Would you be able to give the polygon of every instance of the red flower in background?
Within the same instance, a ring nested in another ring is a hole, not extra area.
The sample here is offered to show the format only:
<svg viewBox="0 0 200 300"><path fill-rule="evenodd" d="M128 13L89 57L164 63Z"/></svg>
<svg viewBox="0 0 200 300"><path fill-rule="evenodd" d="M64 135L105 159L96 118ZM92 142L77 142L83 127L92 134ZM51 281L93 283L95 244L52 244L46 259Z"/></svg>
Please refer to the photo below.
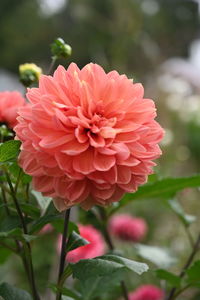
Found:
<svg viewBox="0 0 200 300"><path fill-rule="evenodd" d="M129 300L162 300L164 299L164 295L163 291L159 288L153 285L143 285L139 287L134 291L129 294Z"/></svg>
<svg viewBox="0 0 200 300"><path fill-rule="evenodd" d="M140 218L132 217L131 215L125 214L120 214L122 215L117 215L112 217L109 222L109 226L108 228L111 234L123 240L138 242L142 240L145 236L147 231L147 225L144 219Z"/></svg>
<svg viewBox="0 0 200 300"><path fill-rule="evenodd" d="M79 203L84 209L88 209L95 205L106 205L115 201L119 201L125 192L135 192L138 186L146 182L147 176L152 173L152 167L156 164L151 161L162 155L158 143L163 138L163 130L155 120L156 112L153 100L143 98L143 88L141 84L135 84L124 75L119 75L115 70L106 74L102 68L95 64L88 64L81 71L73 62L67 70L59 66L52 77L41 75L39 82L39 88L32 88L28 90L27 97L32 104L20 110L19 124L15 128L18 137L22 142L22 149L19 159L20 165L28 175L33 176L33 187L47 196L53 197L56 206L60 211Z"/></svg>
<svg viewBox="0 0 200 300"><path fill-rule="evenodd" d="M67 261L71 263L75 263L82 259L87 259L92 258L103 255L105 252L105 243L100 232L91 225L80 225L78 226L80 234L83 238L84 238L90 243L68 252L66 257ZM61 237L60 235L58 243L58 248L60 252L61 242Z"/></svg>
<svg viewBox="0 0 200 300"><path fill-rule="evenodd" d="M5 123L8 127L12 128L17 124L17 120L16 119L18 115L17 110L18 112L18 109L26 104L25 100L22 96L18 91L6 91L4 92L0 92L0 122Z"/></svg>

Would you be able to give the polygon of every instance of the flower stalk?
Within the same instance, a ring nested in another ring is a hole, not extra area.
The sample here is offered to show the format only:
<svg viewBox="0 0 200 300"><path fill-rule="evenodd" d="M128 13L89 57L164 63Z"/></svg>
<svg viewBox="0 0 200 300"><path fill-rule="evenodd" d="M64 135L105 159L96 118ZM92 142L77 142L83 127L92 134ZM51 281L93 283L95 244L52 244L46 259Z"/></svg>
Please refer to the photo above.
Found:
<svg viewBox="0 0 200 300"><path fill-rule="evenodd" d="M24 248L23 246L24 252L25 253L21 254L21 255L24 266L28 276L30 285L31 287L32 295L34 300L40 300L40 298L38 294L36 286L34 273L32 259L31 247L30 243L26 241L25 243L24 241ZM4 170L9 187L10 188L11 196L15 205L17 212L21 222L22 227L24 234L28 234L28 232L27 227L25 222L24 217L17 199L14 187L13 186L9 175L6 169L4 167ZM20 250L21 248L18 242L18 246Z"/></svg>
<svg viewBox="0 0 200 300"><path fill-rule="evenodd" d="M109 232L107 228L107 215L105 209L101 207L99 207L99 210L102 223L103 227L102 232L103 234L107 244L110 250L113 251L115 250L115 248L111 238ZM128 295L128 293L126 285L124 281L122 280L120 283L123 296L125 300L129 300Z"/></svg>
<svg viewBox="0 0 200 300"><path fill-rule="evenodd" d="M182 270L180 273L179 277L182 278L183 278L187 270L190 266L193 261L194 258L198 251L200 247L200 234L199 234L195 243L193 247L193 249L191 253ZM176 297L181 293L177 292L177 288L173 287L169 293L169 296L165 299L168 300L172 300L176 299ZM185 291L185 288L184 289Z"/></svg>
<svg viewBox="0 0 200 300"><path fill-rule="evenodd" d="M47 74L51 75L52 72L54 68L55 64L57 60L57 57L55 56L53 56L51 62L51 63L48 70Z"/></svg>
<svg viewBox="0 0 200 300"><path fill-rule="evenodd" d="M66 246L68 235L69 220L70 216L70 210L72 209L67 209L65 212L64 221L64 225L62 237L61 251L60 258L59 270L58 277L57 285L60 287L63 287L60 285L64 283L62 281L61 283L62 276L64 272L65 264L66 255L67 253L66 248L67 248ZM60 289L58 289L56 297L56 300L61 300L61 299L62 293L61 295Z"/></svg>

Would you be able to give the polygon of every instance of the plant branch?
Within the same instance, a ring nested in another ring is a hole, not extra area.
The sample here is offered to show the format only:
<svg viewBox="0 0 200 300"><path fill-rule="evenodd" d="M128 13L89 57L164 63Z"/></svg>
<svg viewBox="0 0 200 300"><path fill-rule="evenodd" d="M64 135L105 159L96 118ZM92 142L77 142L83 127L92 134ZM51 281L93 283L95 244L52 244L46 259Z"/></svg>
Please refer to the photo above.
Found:
<svg viewBox="0 0 200 300"><path fill-rule="evenodd" d="M1 185L2 199L5 205L5 210L8 217L10 215L10 211L9 210L7 201L5 191L3 185L4 184Z"/></svg>
<svg viewBox="0 0 200 300"><path fill-rule="evenodd" d="M8 249L13 252L17 254L18 254L18 251L9 245L1 241L0 242L0 246L1 246Z"/></svg>
<svg viewBox="0 0 200 300"><path fill-rule="evenodd" d="M104 208L100 207L99 206L99 210L103 227L103 229L102 231L105 239L110 250L113 251L115 248L113 243L111 237L107 228L107 222L108 220L106 212ZM123 295L125 300L129 300L128 295L128 293L126 285L124 281L123 280L120 282L122 293Z"/></svg>
<svg viewBox="0 0 200 300"><path fill-rule="evenodd" d="M179 275L180 278L183 278L187 270L191 264L195 256L199 249L200 245L200 234L199 234L195 243L193 247L193 249L189 257L184 266ZM173 287L175 288L172 288L170 292L168 298L167 296L166 300L174 300L176 297L175 293L176 295L177 288ZM179 295L178 291L177 294L178 295Z"/></svg>
<svg viewBox="0 0 200 300"><path fill-rule="evenodd" d="M21 168L19 171L19 172L15 186L14 190L16 195L18 187L21 177L22 173L22 172Z"/></svg>
<svg viewBox="0 0 200 300"><path fill-rule="evenodd" d="M47 73L47 74L51 75L52 72L56 61L57 59L57 57L55 56L53 56L51 62L50 67L49 65L49 69Z"/></svg>
<svg viewBox="0 0 200 300"><path fill-rule="evenodd" d="M29 275L30 283L32 291L33 299L35 300L39 300L40 298L37 292L35 281L34 273L33 268L32 258L31 251L31 247L29 242L25 242L24 244L25 260L24 260L23 256L22 259L24 263L25 268L28 272L29 269ZM14 187L13 186L9 175L6 169L4 169L7 181L10 188L12 198L14 203L21 222L22 227L24 234L28 234L28 232L27 227L25 222L24 217L17 199Z"/></svg>
<svg viewBox="0 0 200 300"><path fill-rule="evenodd" d="M188 237L188 239L190 243L192 250L194 246L194 241L190 231L188 227L185 227L185 230Z"/></svg>
<svg viewBox="0 0 200 300"><path fill-rule="evenodd" d="M57 283L60 288L61 281L60 283L64 270L65 266L66 253L67 255L66 246L68 234L68 227L69 223L70 211L71 210L70 208L65 211L64 222L64 227L62 237L61 251L60 258L59 270L58 277L58 281ZM61 300L61 292L58 290L56 297L56 300Z"/></svg>

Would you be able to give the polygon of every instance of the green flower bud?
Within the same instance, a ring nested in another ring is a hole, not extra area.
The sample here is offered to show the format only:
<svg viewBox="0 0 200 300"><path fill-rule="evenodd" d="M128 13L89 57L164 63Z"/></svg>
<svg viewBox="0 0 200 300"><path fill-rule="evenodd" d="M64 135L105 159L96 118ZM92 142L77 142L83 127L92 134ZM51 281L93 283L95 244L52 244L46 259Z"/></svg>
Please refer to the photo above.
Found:
<svg viewBox="0 0 200 300"><path fill-rule="evenodd" d="M26 63L19 66L19 72L20 80L24 85L24 86L28 87L32 84L36 82L38 82L39 78L42 73L42 69L35 64L33 63Z"/></svg>
<svg viewBox="0 0 200 300"><path fill-rule="evenodd" d="M51 45L51 52L54 58L69 58L67 57L71 56L72 50L71 46L65 43L65 41L61 38L57 38Z"/></svg>

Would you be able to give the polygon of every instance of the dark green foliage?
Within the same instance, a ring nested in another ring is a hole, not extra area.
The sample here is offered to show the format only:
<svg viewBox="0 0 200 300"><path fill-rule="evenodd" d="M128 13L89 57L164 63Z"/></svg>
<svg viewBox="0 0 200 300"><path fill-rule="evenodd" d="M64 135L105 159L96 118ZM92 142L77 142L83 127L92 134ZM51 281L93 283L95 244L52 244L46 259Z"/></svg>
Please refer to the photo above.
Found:
<svg viewBox="0 0 200 300"><path fill-rule="evenodd" d="M10 285L11 284L5 283L1 283L0 286L0 296L2 296L4 300L32 300L32 298L26 291L22 290Z"/></svg>
<svg viewBox="0 0 200 300"><path fill-rule="evenodd" d="M4 143L0 146L0 161L1 163L15 159L18 156L21 143L20 141L16 140L11 140Z"/></svg>

